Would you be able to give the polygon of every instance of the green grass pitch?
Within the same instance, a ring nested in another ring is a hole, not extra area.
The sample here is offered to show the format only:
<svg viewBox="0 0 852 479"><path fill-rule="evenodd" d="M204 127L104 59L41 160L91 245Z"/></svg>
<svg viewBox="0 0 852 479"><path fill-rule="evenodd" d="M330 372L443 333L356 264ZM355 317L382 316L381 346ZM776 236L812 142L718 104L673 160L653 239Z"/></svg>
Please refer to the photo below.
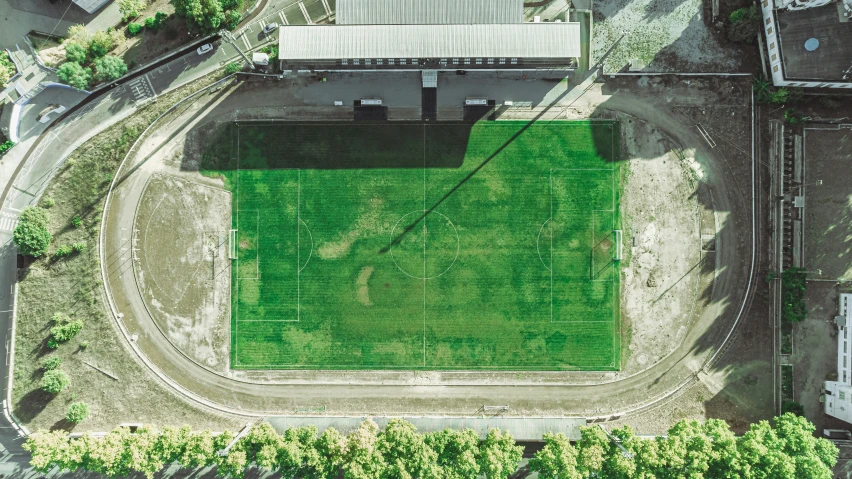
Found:
<svg viewBox="0 0 852 479"><path fill-rule="evenodd" d="M232 193L233 227L237 232L237 258L232 265L232 367L240 369L388 369L617 370L620 365L620 277L613 231L620 229L619 197L622 183L618 122L599 121L499 122L472 123L233 123L210 145L202 167L205 174L222 175Z"/></svg>

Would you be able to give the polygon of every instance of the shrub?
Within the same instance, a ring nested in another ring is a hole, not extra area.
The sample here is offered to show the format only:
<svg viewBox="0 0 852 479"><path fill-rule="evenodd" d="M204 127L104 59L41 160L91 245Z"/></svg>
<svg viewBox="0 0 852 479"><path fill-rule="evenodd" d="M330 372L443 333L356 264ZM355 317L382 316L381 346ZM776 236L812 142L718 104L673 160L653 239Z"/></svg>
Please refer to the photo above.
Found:
<svg viewBox="0 0 852 479"><path fill-rule="evenodd" d="M20 220L13 234L14 241L18 248L20 254L28 256L38 257L46 253L48 246L52 239L51 235L47 228L49 220L49 214L43 208L35 207L26 207L20 215Z"/></svg>
<svg viewBox="0 0 852 479"><path fill-rule="evenodd" d="M42 367L45 371L49 371L57 369L61 365L62 361L59 357L55 356L51 356L46 359L42 362Z"/></svg>
<svg viewBox="0 0 852 479"><path fill-rule="evenodd" d="M72 320L67 315L60 313L55 313L52 318L55 324L50 331L52 339L57 343L67 342L82 330L84 324L82 320Z"/></svg>
<svg viewBox="0 0 852 479"><path fill-rule="evenodd" d="M76 242L71 245L72 250L76 253L79 253L85 250L88 244L84 241L79 241L81 242Z"/></svg>
<svg viewBox="0 0 852 479"><path fill-rule="evenodd" d="M796 401L788 400L782 404L782 414L792 413L798 416L805 417L804 406Z"/></svg>
<svg viewBox="0 0 852 479"><path fill-rule="evenodd" d="M112 33L107 31L97 31L92 35L89 47L89 53L96 58L104 57L107 53L115 47L116 40Z"/></svg>
<svg viewBox="0 0 852 479"><path fill-rule="evenodd" d="M128 23L127 28L128 34L132 36L136 35L142 30L143 26L142 24L131 22L132 23Z"/></svg>
<svg viewBox="0 0 852 479"><path fill-rule="evenodd" d="M61 65L56 72L60 82L64 83L78 89L83 90L87 89L92 78L92 72L90 68L83 68L80 64L72 62L66 62Z"/></svg>
<svg viewBox="0 0 852 479"><path fill-rule="evenodd" d="M225 68L225 73L227 74L231 74L236 73L242 70L242 65L238 62L232 62L228 64L227 64Z"/></svg>
<svg viewBox="0 0 852 479"><path fill-rule="evenodd" d="M92 35L84 25L79 24L69 27L65 43L72 42L77 44L88 50Z"/></svg>
<svg viewBox="0 0 852 479"><path fill-rule="evenodd" d="M735 42L739 42L752 43L755 39L759 31L759 27L760 17L756 5L736 10L730 14L729 19L730 23L727 34L730 41Z"/></svg>
<svg viewBox="0 0 852 479"><path fill-rule="evenodd" d="M788 108L784 114L785 121L791 124L796 124L800 123L804 121L803 115L793 108Z"/></svg>
<svg viewBox="0 0 852 479"><path fill-rule="evenodd" d="M7 140L0 144L0 155L4 154L6 152L12 148L15 144L15 143L10 140Z"/></svg>
<svg viewBox="0 0 852 479"><path fill-rule="evenodd" d="M67 375L60 369L46 371L41 379L40 388L46 392L53 394L57 394L67 387L70 381Z"/></svg>
<svg viewBox="0 0 852 479"><path fill-rule="evenodd" d="M138 17L145 8L146 4L145 0L119 0L119 10L122 15L122 21L125 22L131 19Z"/></svg>
<svg viewBox="0 0 852 479"><path fill-rule="evenodd" d="M783 314L785 320L793 322L799 322L805 320L807 316L807 308L804 300L807 272L801 268L789 268L782 273Z"/></svg>
<svg viewBox="0 0 852 479"><path fill-rule="evenodd" d="M51 208L55 205L55 201L52 197L48 196L44 196L41 200L40 205L41 207L46 208Z"/></svg>
<svg viewBox="0 0 852 479"><path fill-rule="evenodd" d="M121 58L114 56L105 56L94 61L96 71L95 76L96 81L100 82L116 80L127 73L128 67Z"/></svg>
<svg viewBox="0 0 852 479"><path fill-rule="evenodd" d="M84 402L77 402L70 405L67 413L66 418L70 423L78 424L85 420L88 416L89 412L89 406Z"/></svg>
<svg viewBox="0 0 852 479"><path fill-rule="evenodd" d="M87 56L87 49L78 43L74 42L65 42L66 61L82 64L85 63Z"/></svg>
<svg viewBox="0 0 852 479"><path fill-rule="evenodd" d="M63 245L63 246L58 247L54 255L58 258L69 256L72 252L72 248L71 247L67 245Z"/></svg>
<svg viewBox="0 0 852 479"><path fill-rule="evenodd" d="M84 350L88 348L89 344L89 342L87 341L82 341L79 346L81 350Z"/></svg>
<svg viewBox="0 0 852 479"><path fill-rule="evenodd" d="M79 216L75 216L72 220L71 223L74 228L77 228L82 225L82 220Z"/></svg>
<svg viewBox="0 0 852 479"><path fill-rule="evenodd" d="M156 24L156 20L152 17L149 17L145 19L144 24L146 28L152 30L152 31L156 31L158 27Z"/></svg>
<svg viewBox="0 0 852 479"><path fill-rule="evenodd" d="M239 22L242 18L242 15L236 10L230 10L225 13L224 22L227 29L231 30L235 29Z"/></svg>

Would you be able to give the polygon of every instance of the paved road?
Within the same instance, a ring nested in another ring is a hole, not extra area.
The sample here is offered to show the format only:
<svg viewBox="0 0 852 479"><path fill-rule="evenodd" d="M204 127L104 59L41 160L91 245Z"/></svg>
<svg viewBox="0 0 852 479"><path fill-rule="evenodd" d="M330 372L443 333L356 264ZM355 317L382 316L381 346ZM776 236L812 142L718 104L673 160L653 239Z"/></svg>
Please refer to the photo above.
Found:
<svg viewBox="0 0 852 479"><path fill-rule="evenodd" d="M12 233L21 210L34 203L46 187L63 159L83 142L134 112L137 106L146 102L155 101L158 95L210 73L223 65L241 58L237 48L246 51L271 43L278 35L264 36L258 34L262 25L269 22L283 23L282 18L307 23L296 11L302 9L292 0L271 0L266 7L266 11L239 31L234 44L219 42L213 52L200 56L191 52L118 87L87 105L46 132L35 150L31 152L0 205L0 301L0 348L5 359L0 367L4 379L0 383L0 397L5 405L10 397L9 382L12 366L9 361L13 335L11 330L17 255L17 251L12 241ZM0 474L25 473L18 462L27 463L28 457L21 447L24 439L5 414L0 419ZM0 39L13 44L22 33L5 27L14 24L27 24L27 30L43 25L37 29L51 31L56 21L13 9L6 0L0 2L0 31L4 32ZM16 168L37 141L37 137L32 137L20 143L0 160L0 184L6 188Z"/></svg>

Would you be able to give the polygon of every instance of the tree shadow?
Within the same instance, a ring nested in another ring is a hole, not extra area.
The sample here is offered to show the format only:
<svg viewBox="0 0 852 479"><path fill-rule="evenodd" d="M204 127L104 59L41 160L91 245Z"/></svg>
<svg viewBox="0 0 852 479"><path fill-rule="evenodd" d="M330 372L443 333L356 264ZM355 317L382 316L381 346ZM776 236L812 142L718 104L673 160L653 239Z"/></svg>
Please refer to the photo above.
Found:
<svg viewBox="0 0 852 479"><path fill-rule="evenodd" d="M14 408L15 414L23 423L29 423L41 414L44 409L51 401L55 399L55 395L46 392L40 389L34 389L20 398Z"/></svg>

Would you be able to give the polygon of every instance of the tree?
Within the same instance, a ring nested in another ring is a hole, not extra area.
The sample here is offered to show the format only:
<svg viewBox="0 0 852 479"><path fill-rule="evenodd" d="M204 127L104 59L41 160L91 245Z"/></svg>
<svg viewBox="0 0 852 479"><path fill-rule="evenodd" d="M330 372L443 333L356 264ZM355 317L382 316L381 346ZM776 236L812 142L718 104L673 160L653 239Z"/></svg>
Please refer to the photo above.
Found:
<svg viewBox="0 0 852 479"><path fill-rule="evenodd" d="M89 413L89 409L88 405L84 402L77 402L70 405L66 417L67 420L75 424L79 424L87 418Z"/></svg>
<svg viewBox="0 0 852 479"><path fill-rule="evenodd" d="M782 407L782 413L791 413L800 416L805 416L804 406L796 401L788 400L783 402Z"/></svg>
<svg viewBox="0 0 852 479"><path fill-rule="evenodd" d="M535 454L533 458L529 461L530 470L539 474L538 478L545 479L582 479L582 476L577 469L577 452L565 435L561 433L556 434L550 433L545 433L543 439L545 444L543 448Z"/></svg>
<svg viewBox="0 0 852 479"><path fill-rule="evenodd" d="M242 0L172 0L176 15L186 18L188 29L193 30L199 30L204 33L211 33L223 27L235 28L241 17L240 12L242 5Z"/></svg>
<svg viewBox="0 0 852 479"><path fill-rule="evenodd" d="M146 0L119 0L119 10L122 15L122 21L125 22L139 16L146 6Z"/></svg>
<svg viewBox="0 0 852 479"><path fill-rule="evenodd" d="M56 72L60 82L67 84L77 89L84 90L88 87L92 77L92 72L90 68L83 68L80 64L72 62L67 62L60 65Z"/></svg>
<svg viewBox="0 0 852 479"><path fill-rule="evenodd" d="M41 431L29 436L22 448L31 453L31 457L30 464L36 472L46 473L57 467L61 467L62 457L66 454L69 444L69 440L67 432L60 430L55 431Z"/></svg>
<svg viewBox="0 0 852 479"><path fill-rule="evenodd" d="M68 385L70 381L67 375L60 369L45 371L40 384L41 389L48 393L55 394L60 392Z"/></svg>
<svg viewBox="0 0 852 479"><path fill-rule="evenodd" d="M77 43L73 42L65 42L64 44L66 55L66 61L81 64L85 63L87 56L87 49Z"/></svg>
<svg viewBox="0 0 852 479"><path fill-rule="evenodd" d="M741 477L745 479L776 477L827 479L832 477L831 469L837 460L838 450L832 443L823 438L816 438L813 434L815 427L805 418L788 413L775 419L773 427L767 420L752 424L749 429L739 440L739 448L744 464Z"/></svg>
<svg viewBox="0 0 852 479"><path fill-rule="evenodd" d="M142 29L143 25L138 23L130 22L127 26L127 31L130 36L134 36L138 34Z"/></svg>
<svg viewBox="0 0 852 479"><path fill-rule="evenodd" d="M13 233L14 242L18 247L19 253L26 256L38 257L43 255L47 250L52 237L48 230L49 216L48 212L44 209L39 207L26 207L20 215L20 220Z"/></svg>
<svg viewBox="0 0 852 479"><path fill-rule="evenodd" d="M479 458L481 471L487 479L505 479L516 470L519 463L522 457L523 447L516 445L513 436L508 432L503 433L498 429L492 428L481 445L481 452Z"/></svg>
<svg viewBox="0 0 852 479"><path fill-rule="evenodd" d="M423 479L433 478L438 479L445 477L436 463L438 454L425 442L423 435L418 433L415 426L409 422L399 419L392 419L378 438L377 448L387 465L380 476L389 479L393 479L407 477Z"/></svg>
<svg viewBox="0 0 852 479"><path fill-rule="evenodd" d="M470 477L476 477L480 474L479 453L480 438L474 430L470 429L459 431L451 429L446 429L426 436L425 441L436 453L436 462L447 479L464 479Z"/></svg>
<svg viewBox="0 0 852 479"><path fill-rule="evenodd" d="M128 67L121 58L113 56L107 56L96 59L94 63L96 71L94 79L99 82L115 80L127 73Z"/></svg>
<svg viewBox="0 0 852 479"><path fill-rule="evenodd" d="M343 467L345 475L348 479L374 479L382 476L386 468L386 464L382 455L377 446L379 427L369 418L361 424L359 428L347 436Z"/></svg>
<svg viewBox="0 0 852 479"><path fill-rule="evenodd" d="M92 57L97 58L104 57L108 52L114 48L117 40L112 32L104 31L96 31L91 37L88 50Z"/></svg>
<svg viewBox="0 0 852 479"><path fill-rule="evenodd" d="M88 50L91 38L91 34L85 26L86 25L79 24L69 27L67 36L65 41L77 44Z"/></svg>

